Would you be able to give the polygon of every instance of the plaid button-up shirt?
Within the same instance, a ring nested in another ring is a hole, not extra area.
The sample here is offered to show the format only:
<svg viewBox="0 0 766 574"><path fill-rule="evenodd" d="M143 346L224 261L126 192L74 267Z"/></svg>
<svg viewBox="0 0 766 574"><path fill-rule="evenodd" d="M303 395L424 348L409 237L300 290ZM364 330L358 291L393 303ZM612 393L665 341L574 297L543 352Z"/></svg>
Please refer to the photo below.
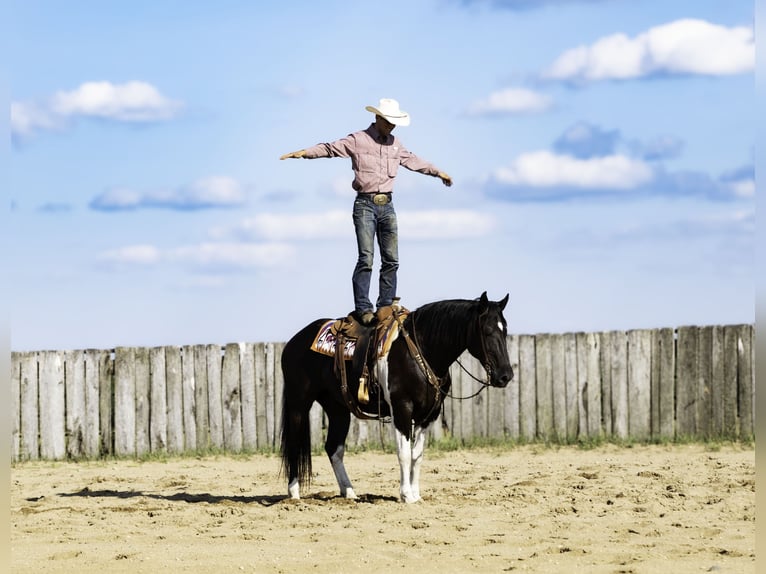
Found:
<svg viewBox="0 0 766 574"><path fill-rule="evenodd" d="M354 176L352 188L359 193L371 194L376 193L389 193L393 191L393 184L399 165L411 170L437 177L439 171L435 166L423 160L405 148L397 137L390 133L384 140L374 123L365 130L350 134L346 137L330 143L321 143L305 149L305 158L310 159L329 157L351 157Z"/></svg>

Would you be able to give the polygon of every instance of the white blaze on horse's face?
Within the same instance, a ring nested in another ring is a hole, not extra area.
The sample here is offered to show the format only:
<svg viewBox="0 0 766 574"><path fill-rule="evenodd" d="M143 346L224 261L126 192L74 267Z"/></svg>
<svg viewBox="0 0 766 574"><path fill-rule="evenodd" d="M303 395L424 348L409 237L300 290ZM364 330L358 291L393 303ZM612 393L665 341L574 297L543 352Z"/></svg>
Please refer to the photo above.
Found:
<svg viewBox="0 0 766 574"><path fill-rule="evenodd" d="M504 327L501 321L498 321L497 325L500 331L504 333Z"/></svg>

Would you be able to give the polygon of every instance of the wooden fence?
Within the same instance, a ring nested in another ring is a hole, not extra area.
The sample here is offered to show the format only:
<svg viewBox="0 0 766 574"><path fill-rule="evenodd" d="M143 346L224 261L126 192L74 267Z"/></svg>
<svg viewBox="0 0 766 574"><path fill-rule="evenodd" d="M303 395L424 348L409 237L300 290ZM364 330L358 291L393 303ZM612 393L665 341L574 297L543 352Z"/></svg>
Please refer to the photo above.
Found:
<svg viewBox="0 0 766 574"><path fill-rule="evenodd" d="M750 440L754 437L755 401L753 325L731 325L585 333L510 335L506 341L516 377L506 389L491 388L468 400L447 399L440 419L428 430L432 438L452 437L466 442L481 437L526 441L570 442L608 438L637 440L716 439ZM155 452L181 453L214 449L230 452L277 449L283 384L280 365L282 343L243 343L239 344L97 350L12 352L12 460L99 458L105 456L140 456ZM353 419L347 444L356 446L389 444L393 438L392 425ZM479 385L453 364L453 396L462 397L474 394ZM311 411L312 439L317 446L324 442L325 419L317 404ZM484 374L478 362L466 354L461 361L471 372Z"/></svg>

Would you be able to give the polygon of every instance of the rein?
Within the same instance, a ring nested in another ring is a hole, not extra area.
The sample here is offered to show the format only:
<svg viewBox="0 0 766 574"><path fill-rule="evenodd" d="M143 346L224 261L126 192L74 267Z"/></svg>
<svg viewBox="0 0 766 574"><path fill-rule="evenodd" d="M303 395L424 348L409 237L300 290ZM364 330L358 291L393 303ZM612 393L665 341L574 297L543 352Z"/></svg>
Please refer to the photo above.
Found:
<svg viewBox="0 0 766 574"><path fill-rule="evenodd" d="M455 400L465 400L473 398L479 395L482 391L491 386L488 382L480 379L470 372L462 363L458 358L456 361L463 371L471 377L474 381L478 382L481 386L478 391L468 396L459 397L452 394L445 394L445 396L449 397Z"/></svg>

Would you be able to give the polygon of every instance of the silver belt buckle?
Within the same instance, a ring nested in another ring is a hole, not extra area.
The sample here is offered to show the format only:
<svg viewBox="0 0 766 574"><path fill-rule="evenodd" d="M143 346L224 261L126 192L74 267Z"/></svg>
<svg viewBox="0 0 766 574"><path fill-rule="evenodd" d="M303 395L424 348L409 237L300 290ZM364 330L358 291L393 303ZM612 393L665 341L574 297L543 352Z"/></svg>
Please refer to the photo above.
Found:
<svg viewBox="0 0 766 574"><path fill-rule="evenodd" d="M388 203L389 203L389 196L381 193L382 194L375 194L373 197L373 202L377 205L384 205Z"/></svg>

